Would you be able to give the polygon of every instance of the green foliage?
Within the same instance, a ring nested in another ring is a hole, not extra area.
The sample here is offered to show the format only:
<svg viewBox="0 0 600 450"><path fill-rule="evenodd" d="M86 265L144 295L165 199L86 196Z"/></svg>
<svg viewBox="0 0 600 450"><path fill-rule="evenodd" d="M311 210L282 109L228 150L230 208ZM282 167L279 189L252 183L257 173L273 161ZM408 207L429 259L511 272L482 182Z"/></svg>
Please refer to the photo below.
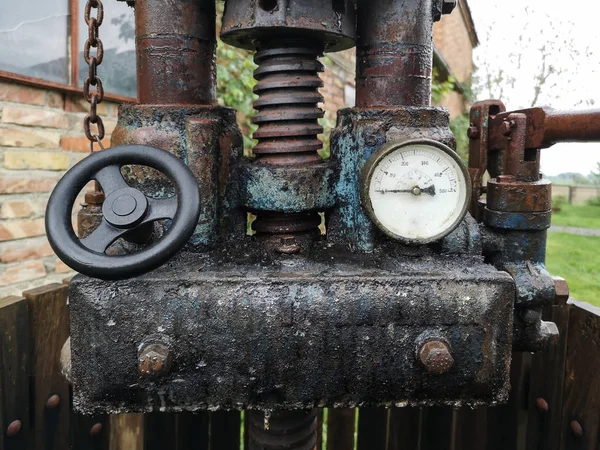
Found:
<svg viewBox="0 0 600 450"><path fill-rule="evenodd" d="M253 61L250 52L227 45L219 40L217 48L217 80L217 92L219 104L237 109L238 122L244 137L244 148L248 153L256 141L249 137L256 128L252 121L254 111L252 103L256 97L252 91L255 84L253 73L256 66Z"/></svg>
<svg viewBox="0 0 600 450"><path fill-rule="evenodd" d="M450 122L450 128L456 138L457 148L457 152L465 164L468 164L469 146L469 140L467 134L467 130L470 124L470 120L468 114L464 114L458 117L457 117Z"/></svg>
<svg viewBox="0 0 600 450"><path fill-rule="evenodd" d="M455 91L456 85L456 81L453 77L449 77L445 79L442 78L437 68L434 66L432 77L432 99L433 103L438 103L446 96L451 92Z"/></svg>
<svg viewBox="0 0 600 450"><path fill-rule="evenodd" d="M600 196L597 196L597 197L590 199L586 201L586 204L593 207L600 207ZM600 216L600 211L598 211L598 215Z"/></svg>
<svg viewBox="0 0 600 450"><path fill-rule="evenodd" d="M572 227L596 229L600 229L600 209L598 206L584 205L572 205L567 203L562 205L561 210L552 214L552 224L555 225Z"/></svg>
<svg viewBox="0 0 600 450"><path fill-rule="evenodd" d="M564 277L568 283L572 297L600 306L600 276L598 272L600 265L600 237L575 235L564 233L549 233L547 249L547 268L552 275Z"/></svg>
<svg viewBox="0 0 600 450"><path fill-rule="evenodd" d="M552 207L558 210L561 210L565 205L569 204L568 198L565 196L560 195L552 198Z"/></svg>

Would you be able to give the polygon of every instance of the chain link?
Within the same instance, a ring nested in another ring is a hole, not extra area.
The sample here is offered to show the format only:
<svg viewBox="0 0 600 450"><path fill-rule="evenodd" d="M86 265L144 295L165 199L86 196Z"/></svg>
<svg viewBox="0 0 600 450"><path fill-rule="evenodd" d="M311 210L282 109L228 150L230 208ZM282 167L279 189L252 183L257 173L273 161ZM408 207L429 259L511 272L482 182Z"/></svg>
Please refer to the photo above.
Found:
<svg viewBox="0 0 600 450"><path fill-rule="evenodd" d="M104 97L104 91L102 81L97 75L98 66L102 63L104 55L103 43L100 39L99 32L99 28L102 24L104 19L104 9L101 0L88 0L85 7L85 21L88 26L88 38L85 43L83 55L85 62L89 65L88 76L84 82L83 91L83 95L86 101L90 103L90 113L84 117L84 131L87 138L90 142L90 150L93 152L94 143L99 143L101 148L103 147L101 142L105 135L105 129L102 119L97 113L97 105L103 101ZM91 129L93 123L97 128L97 133L94 134ZM96 50L95 55L90 54L92 47ZM92 10L96 10L96 17L92 17Z"/></svg>

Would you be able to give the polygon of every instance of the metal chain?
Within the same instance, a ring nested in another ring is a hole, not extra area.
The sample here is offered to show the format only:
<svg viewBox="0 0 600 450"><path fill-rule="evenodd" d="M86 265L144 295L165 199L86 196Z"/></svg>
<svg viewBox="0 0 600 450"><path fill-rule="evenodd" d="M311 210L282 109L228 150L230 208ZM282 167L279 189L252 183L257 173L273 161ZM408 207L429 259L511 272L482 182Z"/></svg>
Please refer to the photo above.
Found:
<svg viewBox="0 0 600 450"><path fill-rule="evenodd" d="M101 118L97 113L97 105L103 101L104 95L104 91L102 81L97 75L97 68L102 63L104 54L104 48L99 36L99 29L104 19L104 10L101 0L88 0L85 7L85 21L88 26L88 38L85 43L83 56L85 61L89 68L88 75L84 83L83 90L84 97L90 104L90 112L84 117L84 131L87 138L90 142L90 151L92 151L95 141L103 148L101 142L105 135L105 131L103 122ZM97 134L93 134L91 130L91 124L97 125ZM90 55L91 48L96 48L96 56ZM97 9L96 17L91 17L92 9ZM96 88L91 91L91 87Z"/></svg>

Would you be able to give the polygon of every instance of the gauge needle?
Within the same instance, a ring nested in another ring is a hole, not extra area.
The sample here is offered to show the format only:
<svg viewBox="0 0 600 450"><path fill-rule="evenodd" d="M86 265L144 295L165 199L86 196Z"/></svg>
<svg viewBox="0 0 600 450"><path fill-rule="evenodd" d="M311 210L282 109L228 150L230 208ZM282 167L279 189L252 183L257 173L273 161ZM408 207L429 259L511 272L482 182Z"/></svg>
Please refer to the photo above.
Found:
<svg viewBox="0 0 600 450"><path fill-rule="evenodd" d="M436 186L432 185L426 188L421 188L416 186L411 189L399 189L379 190L376 192L385 194L386 193L410 193L416 196L418 196L424 193L435 197L436 193L435 187Z"/></svg>

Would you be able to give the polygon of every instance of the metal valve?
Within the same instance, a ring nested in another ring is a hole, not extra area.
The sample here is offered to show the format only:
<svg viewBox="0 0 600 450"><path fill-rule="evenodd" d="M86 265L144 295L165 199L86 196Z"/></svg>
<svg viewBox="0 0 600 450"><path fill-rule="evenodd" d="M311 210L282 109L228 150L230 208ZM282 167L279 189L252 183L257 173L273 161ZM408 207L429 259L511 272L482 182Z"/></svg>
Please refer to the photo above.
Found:
<svg viewBox="0 0 600 450"><path fill-rule="evenodd" d="M88 276L104 279L122 279L145 273L163 264L185 245L194 232L200 212L200 199L198 186L192 173L178 158L158 148L138 145L132 145L112 148L89 156L69 170L57 185L49 200L46 213L46 229L49 241L57 256L71 268ZM96 229L81 239L77 238L71 224L72 207L79 192L91 180L95 180L101 185L105 198L102 208L102 220ZM158 170L168 176L175 186L178 196L164 199L146 197L142 192L129 186L123 178L120 171L121 167L130 164L144 165ZM139 252L122 256L109 256L104 253L110 245L128 233L135 233L142 225L163 219L172 219L172 224L161 239Z"/></svg>

